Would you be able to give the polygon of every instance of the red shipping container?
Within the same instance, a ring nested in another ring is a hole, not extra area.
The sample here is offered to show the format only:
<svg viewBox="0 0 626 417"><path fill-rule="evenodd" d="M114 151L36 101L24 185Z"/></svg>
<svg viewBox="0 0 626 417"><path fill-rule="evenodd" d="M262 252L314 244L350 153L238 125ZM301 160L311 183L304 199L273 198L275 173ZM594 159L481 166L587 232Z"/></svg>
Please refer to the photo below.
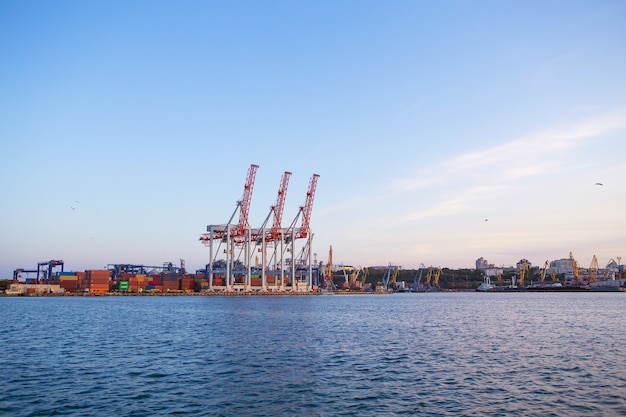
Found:
<svg viewBox="0 0 626 417"><path fill-rule="evenodd" d="M163 291L175 291L179 289L178 281L164 281L162 287L163 287Z"/></svg>
<svg viewBox="0 0 626 417"><path fill-rule="evenodd" d="M64 289L67 292L76 292L78 289L78 282L74 280L72 281L68 280L64 280L60 282L60 287Z"/></svg>

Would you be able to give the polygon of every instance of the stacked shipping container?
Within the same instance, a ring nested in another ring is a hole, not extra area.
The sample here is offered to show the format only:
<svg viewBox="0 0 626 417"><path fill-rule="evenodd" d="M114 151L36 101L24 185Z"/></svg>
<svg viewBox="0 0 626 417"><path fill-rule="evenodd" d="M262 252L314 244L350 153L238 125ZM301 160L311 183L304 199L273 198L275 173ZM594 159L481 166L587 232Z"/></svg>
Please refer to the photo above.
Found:
<svg viewBox="0 0 626 417"><path fill-rule="evenodd" d="M180 279L180 289L186 292L193 291L195 290L195 276L191 275L183 275Z"/></svg>
<svg viewBox="0 0 626 417"><path fill-rule="evenodd" d="M61 272L58 276L60 288L63 288L65 292L77 292L79 289L79 276L72 272Z"/></svg>
<svg viewBox="0 0 626 417"><path fill-rule="evenodd" d="M162 274L162 280L163 292L173 291L177 291L179 288L179 278L177 273L173 272L167 272Z"/></svg>
<svg viewBox="0 0 626 417"><path fill-rule="evenodd" d="M109 291L110 287L110 270L87 270L86 275L87 284L90 293L94 294L105 293Z"/></svg>

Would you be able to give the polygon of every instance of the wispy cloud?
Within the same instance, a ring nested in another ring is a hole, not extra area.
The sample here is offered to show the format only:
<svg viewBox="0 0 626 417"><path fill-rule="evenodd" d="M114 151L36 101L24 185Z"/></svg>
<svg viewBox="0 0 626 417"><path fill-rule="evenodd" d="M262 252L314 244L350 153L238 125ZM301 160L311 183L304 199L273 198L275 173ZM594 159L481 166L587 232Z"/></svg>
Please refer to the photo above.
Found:
<svg viewBox="0 0 626 417"><path fill-rule="evenodd" d="M438 166L425 168L410 177L393 180L389 188L400 191L404 191L438 185L469 176L487 173L491 179L500 181L532 176L543 175L561 168L567 161L566 151L596 139L600 136L614 131L626 128L626 109L621 109L572 126L535 132L521 138L502 143L493 147L461 154L441 162ZM430 173L437 172L436 176Z"/></svg>
<svg viewBox="0 0 626 417"><path fill-rule="evenodd" d="M434 197L414 211L408 211L394 220L398 222L422 220L427 218L454 215L470 210L478 204L500 199L515 198L515 181L524 178L545 176L581 165L580 159L572 158L570 150L596 140L603 135L626 127L626 110L620 110L570 127L541 131L485 149L454 156L434 166L426 167L411 177L394 180L389 188L394 191L404 193L414 190L421 190Z"/></svg>

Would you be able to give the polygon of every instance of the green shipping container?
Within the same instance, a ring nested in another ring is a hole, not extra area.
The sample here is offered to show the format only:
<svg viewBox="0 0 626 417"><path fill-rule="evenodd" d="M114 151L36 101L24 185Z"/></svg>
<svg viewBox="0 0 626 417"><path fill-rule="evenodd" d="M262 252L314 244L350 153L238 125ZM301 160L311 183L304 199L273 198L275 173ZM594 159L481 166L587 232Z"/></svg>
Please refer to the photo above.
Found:
<svg viewBox="0 0 626 417"><path fill-rule="evenodd" d="M128 291L129 289L129 281L118 281L117 284L117 289L123 291Z"/></svg>

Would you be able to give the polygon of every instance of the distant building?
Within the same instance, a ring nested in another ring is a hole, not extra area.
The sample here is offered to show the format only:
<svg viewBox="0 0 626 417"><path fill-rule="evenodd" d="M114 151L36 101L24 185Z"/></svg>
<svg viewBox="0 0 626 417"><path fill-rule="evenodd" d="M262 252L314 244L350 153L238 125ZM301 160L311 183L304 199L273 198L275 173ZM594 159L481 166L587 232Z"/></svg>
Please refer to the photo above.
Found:
<svg viewBox="0 0 626 417"><path fill-rule="evenodd" d="M532 263L526 259L521 259L516 265L517 269L520 270L525 266L526 266L529 271L532 266Z"/></svg>
<svg viewBox="0 0 626 417"><path fill-rule="evenodd" d="M491 277L495 277L499 279L501 278L504 272L504 269L500 267L496 267L492 265L491 265L487 268L483 269L485 276Z"/></svg>
<svg viewBox="0 0 626 417"><path fill-rule="evenodd" d="M573 274L573 266L572 261L568 258L561 258L563 259L554 260L550 262L550 270L554 271L557 274Z"/></svg>
<svg viewBox="0 0 626 417"><path fill-rule="evenodd" d="M489 264L487 260L482 257L481 257L476 260L476 270L485 270L489 268Z"/></svg>
<svg viewBox="0 0 626 417"><path fill-rule="evenodd" d="M7 294L18 295L26 294L27 295L31 295L49 293L61 293L65 291L61 288L59 284L26 284L17 282L19 283L11 283L9 289L5 290Z"/></svg>

